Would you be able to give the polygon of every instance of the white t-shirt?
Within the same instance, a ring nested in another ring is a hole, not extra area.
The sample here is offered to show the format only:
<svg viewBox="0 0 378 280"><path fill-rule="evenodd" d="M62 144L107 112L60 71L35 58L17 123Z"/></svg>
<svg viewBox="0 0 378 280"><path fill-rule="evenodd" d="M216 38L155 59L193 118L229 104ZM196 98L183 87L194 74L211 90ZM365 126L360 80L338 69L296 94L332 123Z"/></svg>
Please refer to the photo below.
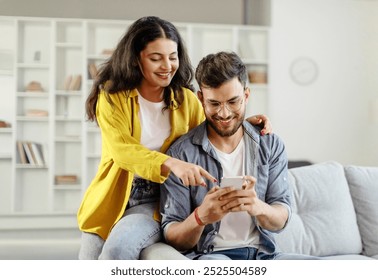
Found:
<svg viewBox="0 0 378 280"><path fill-rule="evenodd" d="M145 99L139 94L138 99L140 109L138 115L140 120L141 128L141 144L151 150L159 151L165 140L169 137L171 130L170 119L169 115L170 110L161 111L165 105L164 101L158 102L152 102Z"/></svg>
<svg viewBox="0 0 378 280"><path fill-rule="evenodd" d="M218 234L214 237L214 251L251 246L257 247L259 239L259 235L250 215L245 211L241 212L232 212L223 217ZM228 154L219 150L214 147L223 168L223 177L232 176L245 176L244 166L245 148L243 137L235 149L235 150Z"/></svg>

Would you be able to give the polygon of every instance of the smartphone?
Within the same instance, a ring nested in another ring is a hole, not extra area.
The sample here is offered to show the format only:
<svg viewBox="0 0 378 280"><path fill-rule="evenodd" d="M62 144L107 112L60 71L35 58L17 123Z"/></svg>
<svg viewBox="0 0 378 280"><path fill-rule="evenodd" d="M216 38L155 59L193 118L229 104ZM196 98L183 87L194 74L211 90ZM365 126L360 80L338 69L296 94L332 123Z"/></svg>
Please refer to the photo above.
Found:
<svg viewBox="0 0 378 280"><path fill-rule="evenodd" d="M229 186L235 187L237 189L242 189L242 186L244 182L244 180L243 176L235 176L233 177L222 177L221 180L220 187L224 187Z"/></svg>

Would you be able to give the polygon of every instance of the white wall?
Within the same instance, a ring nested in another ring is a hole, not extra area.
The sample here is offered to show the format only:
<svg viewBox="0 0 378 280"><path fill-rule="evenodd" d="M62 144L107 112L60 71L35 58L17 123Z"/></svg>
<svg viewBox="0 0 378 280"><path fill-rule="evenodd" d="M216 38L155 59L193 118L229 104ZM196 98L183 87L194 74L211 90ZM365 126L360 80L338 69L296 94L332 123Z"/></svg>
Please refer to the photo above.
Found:
<svg viewBox="0 0 378 280"><path fill-rule="evenodd" d="M143 0L63 0L0 0L0 15L17 16L50 17L77 18L104 19L110 19L133 20L148 15L155 15L171 21L180 22L193 22L216 23L239 24L243 23L243 0Z"/></svg>
<svg viewBox="0 0 378 280"><path fill-rule="evenodd" d="M344 164L378 165L378 155L376 145L378 138L378 124L373 124L369 118L369 102L373 97L378 98L378 54L378 1L348 0L272 0L271 69L270 81L272 85L269 114L273 123L275 130L285 141L290 159L305 159L317 162L328 160L336 160ZM310 86L298 86L290 79L289 70L292 61L299 56L307 56L312 58L318 63L319 71L318 79Z"/></svg>

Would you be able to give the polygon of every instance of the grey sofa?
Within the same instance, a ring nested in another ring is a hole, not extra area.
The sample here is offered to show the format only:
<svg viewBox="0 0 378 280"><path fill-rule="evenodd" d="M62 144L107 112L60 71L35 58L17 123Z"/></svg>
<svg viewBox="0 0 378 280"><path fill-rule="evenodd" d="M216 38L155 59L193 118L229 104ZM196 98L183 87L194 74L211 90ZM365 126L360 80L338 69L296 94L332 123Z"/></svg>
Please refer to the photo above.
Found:
<svg viewBox="0 0 378 280"><path fill-rule="evenodd" d="M323 257L327 259L350 259L354 260L363 259L378 259L378 167L345 166L333 161L289 169L289 183L294 196L293 209L293 214L290 221L285 230L275 236L282 252L308 254ZM157 243L145 249L140 258L153 260L160 259L187 259L172 247L162 243Z"/></svg>

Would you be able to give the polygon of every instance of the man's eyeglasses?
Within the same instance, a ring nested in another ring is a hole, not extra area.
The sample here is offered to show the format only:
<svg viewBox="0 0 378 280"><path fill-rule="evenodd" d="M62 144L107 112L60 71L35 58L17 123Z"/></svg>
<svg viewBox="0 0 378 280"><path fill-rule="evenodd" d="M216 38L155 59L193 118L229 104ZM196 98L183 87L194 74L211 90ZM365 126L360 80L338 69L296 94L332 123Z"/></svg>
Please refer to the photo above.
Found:
<svg viewBox="0 0 378 280"><path fill-rule="evenodd" d="M206 100L205 102L205 106L204 106L208 113L213 114L219 113L224 105L230 113L231 112L236 112L240 110L242 103L243 105L244 98L240 97L233 99L224 102L210 101Z"/></svg>

